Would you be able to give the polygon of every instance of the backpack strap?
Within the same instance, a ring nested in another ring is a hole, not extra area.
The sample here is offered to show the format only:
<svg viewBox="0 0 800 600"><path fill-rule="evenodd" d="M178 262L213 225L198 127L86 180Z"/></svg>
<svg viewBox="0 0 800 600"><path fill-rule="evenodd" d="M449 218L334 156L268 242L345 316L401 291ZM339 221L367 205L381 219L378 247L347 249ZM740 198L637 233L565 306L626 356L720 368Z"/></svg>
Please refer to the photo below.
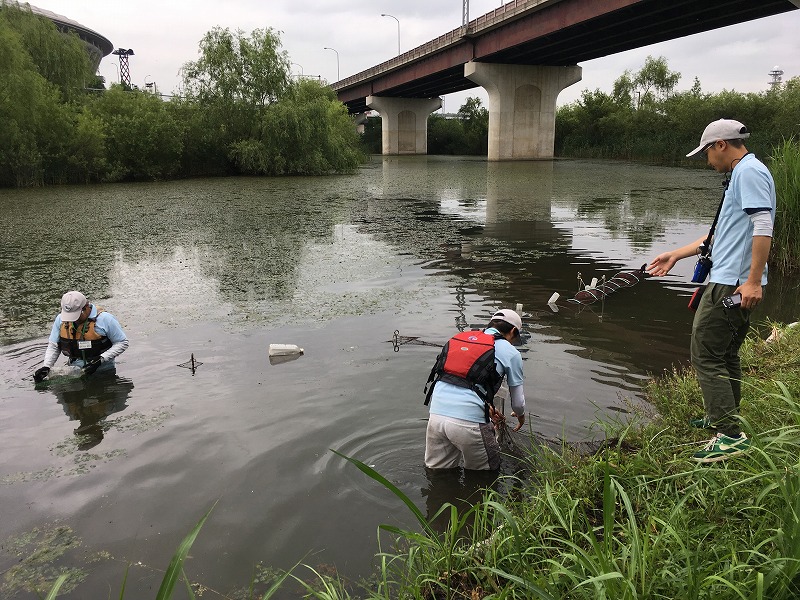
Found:
<svg viewBox="0 0 800 600"><path fill-rule="evenodd" d="M429 375L428 379L424 388L425 397L424 404L425 406L429 405L435 384L437 380L436 375L438 363L438 358L437 360L437 364L434 364Z"/></svg>

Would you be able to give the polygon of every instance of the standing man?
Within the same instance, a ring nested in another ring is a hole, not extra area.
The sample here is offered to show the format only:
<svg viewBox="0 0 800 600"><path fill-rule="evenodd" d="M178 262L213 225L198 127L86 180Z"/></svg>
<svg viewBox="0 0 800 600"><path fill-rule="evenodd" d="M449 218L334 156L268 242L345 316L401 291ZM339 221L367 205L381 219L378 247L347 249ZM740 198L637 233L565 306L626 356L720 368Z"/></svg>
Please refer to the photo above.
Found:
<svg viewBox="0 0 800 600"><path fill-rule="evenodd" d="M742 141L751 135L743 124L735 120L722 119L710 123L703 132L700 145L686 157L706 156L709 166L730 177L722 202L712 244L710 278L694 317L691 342L691 360L703 393L705 416L691 420L691 426L716 430L716 435L700 450L694 454L694 459L702 463L716 462L742 453L749 448L749 441L740 428L738 417L741 394L741 372L739 349L749 329L751 311L761 302L767 279L767 260L770 248L776 207L775 183L767 167L748 151ZM666 275L678 260L700 254L705 237L686 246L658 255L647 268L651 275ZM740 294L741 303L730 307L723 306L723 299Z"/></svg>
<svg viewBox="0 0 800 600"><path fill-rule="evenodd" d="M36 383L43 381L55 363L60 352L68 357L68 365L75 365L81 367L85 376L91 375L100 369L102 372L114 370L114 359L128 348L128 339L120 324L114 316L89 303L84 295L78 291L69 291L61 298L61 312L54 320L42 367L36 370L33 377Z"/></svg>
<svg viewBox="0 0 800 600"><path fill-rule="evenodd" d="M462 463L465 469L478 470L494 470L500 467L500 448L495 435L493 421L500 421L504 417L491 406L491 400L506 376L510 392L513 414L519 422L514 431L518 431L525 423L525 399L524 395L522 357L512 343L519 336L522 326L521 318L514 310L504 309L496 312L484 331L463 332L450 340L440 356L431 374L435 379L426 403L430 400L430 417L427 426L425 460L426 467L435 469L456 468ZM486 349L482 355L480 348L469 358L462 358L460 354L469 355L469 348L483 344ZM467 375L454 375L458 371Z"/></svg>

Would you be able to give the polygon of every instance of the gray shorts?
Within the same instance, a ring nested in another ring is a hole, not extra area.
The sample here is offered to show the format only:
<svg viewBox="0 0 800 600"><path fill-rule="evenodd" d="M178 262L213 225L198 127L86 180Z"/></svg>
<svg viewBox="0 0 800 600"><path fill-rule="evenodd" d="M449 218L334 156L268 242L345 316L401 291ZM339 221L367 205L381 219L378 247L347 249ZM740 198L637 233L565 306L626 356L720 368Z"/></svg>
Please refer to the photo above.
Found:
<svg viewBox="0 0 800 600"><path fill-rule="evenodd" d="M454 468L459 467L463 462L464 469L479 470L497 470L500 465L500 449L496 438L493 423L477 423L431 413L427 426L425 460L426 467L435 469Z"/></svg>

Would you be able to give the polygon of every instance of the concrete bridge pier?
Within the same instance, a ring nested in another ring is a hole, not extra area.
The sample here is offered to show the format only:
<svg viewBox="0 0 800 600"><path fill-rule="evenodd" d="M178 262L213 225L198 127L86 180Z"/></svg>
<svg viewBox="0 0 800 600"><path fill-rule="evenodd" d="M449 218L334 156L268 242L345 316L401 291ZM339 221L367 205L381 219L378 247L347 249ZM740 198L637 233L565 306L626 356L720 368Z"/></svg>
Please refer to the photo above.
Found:
<svg viewBox="0 0 800 600"><path fill-rule="evenodd" d="M379 112L382 120L382 155L396 155L405 154L410 155L427 154L427 125L428 115L441 107L441 98L406 98L370 96L366 98L367 106Z"/></svg>
<svg viewBox="0 0 800 600"><path fill-rule="evenodd" d="M464 67L465 77L482 86L488 93L489 126L488 137L488 157L489 161L514 160L551 159L554 153L554 140L556 99L561 90L581 80L582 68L578 66L534 66L468 62Z"/></svg>

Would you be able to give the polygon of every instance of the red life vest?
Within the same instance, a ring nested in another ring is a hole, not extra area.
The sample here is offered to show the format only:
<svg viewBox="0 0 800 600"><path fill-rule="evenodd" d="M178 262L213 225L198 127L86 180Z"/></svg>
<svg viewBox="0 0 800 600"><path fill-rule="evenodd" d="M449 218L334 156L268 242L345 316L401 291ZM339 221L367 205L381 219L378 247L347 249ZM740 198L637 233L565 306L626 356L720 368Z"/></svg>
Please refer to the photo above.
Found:
<svg viewBox="0 0 800 600"><path fill-rule="evenodd" d="M443 347L432 369L425 387L426 396L424 404L428 406L436 382L443 381L472 390L484 401L488 420L489 405L493 405L493 398L502 381L502 376L497 372L495 364L495 340L503 338L502 334L489 334L478 330L462 332L452 337Z"/></svg>

